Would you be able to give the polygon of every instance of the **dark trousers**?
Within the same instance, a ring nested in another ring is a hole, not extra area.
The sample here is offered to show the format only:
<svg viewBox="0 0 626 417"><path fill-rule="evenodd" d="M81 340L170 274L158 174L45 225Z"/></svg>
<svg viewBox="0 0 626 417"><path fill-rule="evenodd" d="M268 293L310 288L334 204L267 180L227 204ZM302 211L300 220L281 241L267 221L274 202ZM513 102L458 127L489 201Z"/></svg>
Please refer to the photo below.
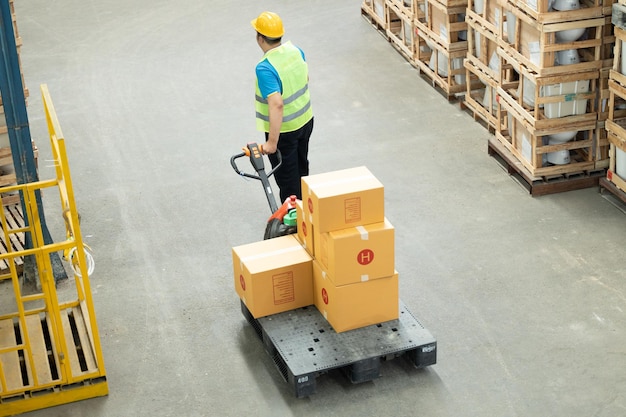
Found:
<svg viewBox="0 0 626 417"><path fill-rule="evenodd" d="M313 118L308 123L298 130L291 132L280 133L279 138L278 145L282 158L282 166L275 172L274 176L277 184L280 190L280 198L279 207L290 195L296 195L298 199L302 199L301 190L301 177L309 175L309 171L308 150L309 140L313 130ZM278 163L278 158L276 153L268 156L272 166L275 167ZM268 133L266 133L266 141L268 137Z"/></svg>

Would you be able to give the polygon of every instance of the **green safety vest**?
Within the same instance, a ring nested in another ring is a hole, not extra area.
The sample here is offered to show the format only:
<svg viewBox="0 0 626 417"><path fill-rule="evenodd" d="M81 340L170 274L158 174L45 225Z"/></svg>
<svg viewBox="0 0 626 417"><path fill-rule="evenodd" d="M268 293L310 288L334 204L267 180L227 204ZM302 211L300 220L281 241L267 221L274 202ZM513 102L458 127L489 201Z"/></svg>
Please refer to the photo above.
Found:
<svg viewBox="0 0 626 417"><path fill-rule="evenodd" d="M283 121L279 132L292 132L302 127L313 117L308 86L308 65L302 58L301 52L290 41L267 52L261 61L267 59L276 70L282 83L283 111ZM257 80L256 87L256 119L257 129L269 133L269 110L268 101L262 97Z"/></svg>

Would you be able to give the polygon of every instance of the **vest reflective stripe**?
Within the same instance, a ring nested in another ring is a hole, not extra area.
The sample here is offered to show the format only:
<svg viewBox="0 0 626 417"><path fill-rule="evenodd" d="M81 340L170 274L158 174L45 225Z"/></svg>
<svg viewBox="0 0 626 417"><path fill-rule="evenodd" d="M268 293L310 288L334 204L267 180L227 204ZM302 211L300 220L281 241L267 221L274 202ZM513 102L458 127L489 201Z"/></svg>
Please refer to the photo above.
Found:
<svg viewBox="0 0 626 417"><path fill-rule="evenodd" d="M298 117L308 112L311 106L309 102L305 107L297 112L292 114L288 116L283 116L283 124L294 120ZM260 119L269 123L269 116L264 115L258 112L256 114L257 119Z"/></svg>
<svg viewBox="0 0 626 417"><path fill-rule="evenodd" d="M283 104L288 104L306 93L308 93L308 82L305 87L298 91L288 98L287 99L283 99ZM263 97L256 93L255 97L258 102L265 104L269 103L268 102L267 100L262 98Z"/></svg>
<svg viewBox="0 0 626 417"><path fill-rule="evenodd" d="M280 78L283 89L282 95L283 99L283 120L280 132L286 132L294 131L305 125L313 117L308 86L308 67L301 54L300 50L288 42L268 52L264 57L276 70ZM269 109L267 100L262 98L257 80L256 91L256 108L257 128L262 131L269 132Z"/></svg>

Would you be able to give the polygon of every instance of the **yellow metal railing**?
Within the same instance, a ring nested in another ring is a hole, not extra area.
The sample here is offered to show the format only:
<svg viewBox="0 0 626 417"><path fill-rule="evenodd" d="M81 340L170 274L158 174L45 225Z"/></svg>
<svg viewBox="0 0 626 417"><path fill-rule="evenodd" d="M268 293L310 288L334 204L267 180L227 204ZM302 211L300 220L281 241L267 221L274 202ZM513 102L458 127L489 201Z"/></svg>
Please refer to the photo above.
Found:
<svg viewBox="0 0 626 417"><path fill-rule="evenodd" d="M0 193L17 192L22 196L24 224L18 227L0 209L0 221L5 243L17 239L19 234L29 236L33 247L14 250L9 243L0 257L8 266L8 272L0 274L0 284L12 284L0 286L0 291L12 290L15 311L0 311L0 416L6 416L50 406L108 394L104 363L90 286L88 260L80 228L63 135L46 84L41 89L56 174L54 179L0 188ZM56 189L60 198L60 210L66 227L66 239L55 243L45 244L38 203L43 189ZM51 255L59 252L73 255L68 258L76 293L68 299L61 301L56 287ZM23 294L16 258L35 259L37 291L30 294Z"/></svg>

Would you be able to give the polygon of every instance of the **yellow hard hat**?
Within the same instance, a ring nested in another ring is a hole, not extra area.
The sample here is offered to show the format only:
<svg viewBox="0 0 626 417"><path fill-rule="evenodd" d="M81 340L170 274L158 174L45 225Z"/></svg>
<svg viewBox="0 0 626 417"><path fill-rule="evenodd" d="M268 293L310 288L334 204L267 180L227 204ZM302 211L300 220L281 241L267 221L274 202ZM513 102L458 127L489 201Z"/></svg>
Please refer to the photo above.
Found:
<svg viewBox="0 0 626 417"><path fill-rule="evenodd" d="M261 13L257 18L251 21L252 26L256 31L265 36L272 39L281 38L284 34L284 30L282 21L280 17L275 13L266 11Z"/></svg>

